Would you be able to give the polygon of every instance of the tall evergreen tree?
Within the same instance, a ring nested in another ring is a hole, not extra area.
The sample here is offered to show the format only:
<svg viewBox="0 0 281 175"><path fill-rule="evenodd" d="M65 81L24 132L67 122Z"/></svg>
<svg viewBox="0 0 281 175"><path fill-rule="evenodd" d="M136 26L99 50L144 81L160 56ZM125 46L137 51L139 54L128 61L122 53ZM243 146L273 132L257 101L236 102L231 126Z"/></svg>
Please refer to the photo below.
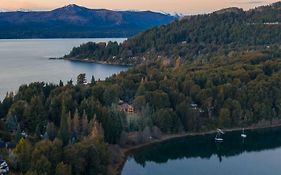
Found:
<svg viewBox="0 0 281 175"><path fill-rule="evenodd" d="M60 124L59 135L58 135L61 140L62 140L64 145L68 144L70 138L69 127L70 127L68 121L68 115L66 113L64 102L62 106L61 119Z"/></svg>
<svg viewBox="0 0 281 175"><path fill-rule="evenodd" d="M81 122L82 128L81 127L82 131L82 135L84 136L87 136L88 132L88 118L85 110L84 110Z"/></svg>
<svg viewBox="0 0 281 175"><path fill-rule="evenodd" d="M13 131L17 129L18 124L17 117L14 115L8 114L5 124L6 130L11 131Z"/></svg>
<svg viewBox="0 0 281 175"><path fill-rule="evenodd" d="M92 86L96 84L96 81L94 75L93 75L91 79L91 84Z"/></svg>
<svg viewBox="0 0 281 175"><path fill-rule="evenodd" d="M80 127L81 129L80 124L80 119L78 111L78 109L76 109L75 112L74 116L72 120L73 130L74 133L77 137L80 133Z"/></svg>

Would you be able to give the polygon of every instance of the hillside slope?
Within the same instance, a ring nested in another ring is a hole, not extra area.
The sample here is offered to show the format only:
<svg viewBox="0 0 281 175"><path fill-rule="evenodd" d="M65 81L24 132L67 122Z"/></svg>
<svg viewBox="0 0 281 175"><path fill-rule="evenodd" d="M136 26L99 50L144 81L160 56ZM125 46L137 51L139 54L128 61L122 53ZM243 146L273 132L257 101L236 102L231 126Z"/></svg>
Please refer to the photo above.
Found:
<svg viewBox="0 0 281 175"><path fill-rule="evenodd" d="M110 43L107 45L89 43L73 49L71 53L64 58L89 59L100 61L106 61L110 63L119 63L136 64L148 59L155 58L159 56L166 56L170 58L176 58L181 57L187 60L193 59L198 57L209 56L213 54L219 54L223 52L228 53L239 48L252 47L263 47L281 43L281 3L279 2L271 5L260 7L247 11L241 9L235 8L224 9L210 14L185 17L181 20L176 21L170 24L151 29L129 39L119 46L117 43Z"/></svg>

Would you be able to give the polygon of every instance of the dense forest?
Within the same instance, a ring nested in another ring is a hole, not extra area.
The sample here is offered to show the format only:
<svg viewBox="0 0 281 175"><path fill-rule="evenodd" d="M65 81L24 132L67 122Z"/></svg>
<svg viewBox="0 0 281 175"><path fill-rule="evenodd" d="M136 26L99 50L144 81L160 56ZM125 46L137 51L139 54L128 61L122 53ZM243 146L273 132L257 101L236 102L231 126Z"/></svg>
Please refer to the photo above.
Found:
<svg viewBox="0 0 281 175"><path fill-rule="evenodd" d="M73 49L65 58L88 59L96 61L102 61L110 63L116 63L137 64L149 59L154 59L160 56L166 56L171 59L180 57L186 60L192 60L199 57L216 55L217 54L226 54L234 50L238 50L241 48L255 46L266 46L272 44L276 44L281 42L281 7L281 3L278 2L269 6L259 7L252 10L246 11L236 8L225 9L209 14L186 17L180 20L175 21L170 24L154 28L146 31L134 37L130 38L121 45L115 42L95 44L96 43L87 43Z"/></svg>
<svg viewBox="0 0 281 175"><path fill-rule="evenodd" d="M274 23L278 20L276 9L280 9L280 2L271 6L262 7L246 12L236 9L227 9L208 15L193 16L166 26L150 30L129 40L122 45L112 43L106 44L87 44L73 50L89 48L85 50L99 58L104 58L105 54L114 55L124 49L123 45L136 43L133 53L151 53L150 58L136 65L125 72L110 77L103 81L92 79L87 82L85 74L78 75L76 82L70 81L65 84L61 81L58 85L41 82L37 82L21 86L16 94L9 93L0 104L0 134L4 141L8 141L17 145L11 150L1 149L2 156L8 163L13 173L31 175L43 174L68 175L79 175L114 174L110 166L120 162L120 148L136 145L158 139L167 134L208 131L218 128L228 128L243 127L255 125L268 125L281 121L281 55L279 23ZM234 21L241 18L245 21L245 16L249 17L247 25L253 27L251 32L243 29L245 23L233 22L242 28L237 28L237 35L226 35L234 27L229 17ZM203 44L201 56L194 55L197 45ZM223 25L225 33L220 30L213 29ZM188 35L181 35L181 30L187 30ZM183 55L178 54L179 48L183 49ZM158 37L154 37L154 33L159 33ZM148 36L156 38L151 41ZM150 45L155 42L163 44ZM209 30L204 31L209 26ZM166 30L171 32L162 32Z"/></svg>
<svg viewBox="0 0 281 175"><path fill-rule="evenodd" d="M66 84L55 85L43 83L35 83L21 86L17 95L9 94L0 105L1 116L4 117L1 124L1 130L12 134L12 139L18 142L16 148L6 155L10 165L14 170L30 174L85 174L108 173L107 165L115 162L109 144L117 144L123 146L143 143L151 139L159 139L162 134L185 132L197 132L210 130L220 127L224 128L243 127L255 124L264 124L281 120L281 92L280 88L281 66L281 52L279 46L260 50L249 50L236 52L228 56L218 56L212 59L201 59L189 64L183 64L180 59L174 62L167 62L166 58L157 61L139 65L126 72L111 77L103 81L92 81L85 85L85 75L78 76L77 85L73 85L71 81ZM118 107L120 100L133 105L135 109L134 113L121 112ZM23 139L20 133L23 130L30 135L30 139Z"/></svg>

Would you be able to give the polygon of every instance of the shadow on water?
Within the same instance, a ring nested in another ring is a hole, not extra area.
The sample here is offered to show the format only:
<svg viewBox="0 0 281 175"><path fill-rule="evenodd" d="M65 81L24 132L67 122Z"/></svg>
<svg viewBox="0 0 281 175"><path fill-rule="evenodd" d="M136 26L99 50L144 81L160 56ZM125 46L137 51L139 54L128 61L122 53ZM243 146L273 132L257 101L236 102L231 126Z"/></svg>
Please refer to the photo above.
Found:
<svg viewBox="0 0 281 175"><path fill-rule="evenodd" d="M218 157L218 161L223 161L223 159L232 156L236 156L245 152L258 152L262 151L276 148L281 147L281 128L272 128L268 129L265 129L253 131L246 131L247 137L248 138L244 139L240 136L241 132L232 132L226 133L223 137L225 142L219 143L215 143L214 139L215 135L197 136L188 137L179 139L176 139L150 146L131 155L131 157L135 159L136 162L144 167L146 164L146 162L154 162L159 164L166 163L170 160L174 160L186 158L196 158L209 159L214 155Z"/></svg>

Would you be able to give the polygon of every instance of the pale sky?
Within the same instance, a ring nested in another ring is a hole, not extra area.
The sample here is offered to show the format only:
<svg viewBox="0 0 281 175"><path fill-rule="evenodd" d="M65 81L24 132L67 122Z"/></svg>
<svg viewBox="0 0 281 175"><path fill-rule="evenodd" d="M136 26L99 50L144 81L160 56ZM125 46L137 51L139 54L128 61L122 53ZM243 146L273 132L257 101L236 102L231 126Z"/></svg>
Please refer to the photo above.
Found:
<svg viewBox="0 0 281 175"><path fill-rule="evenodd" d="M23 9L38 10L49 10L70 4L75 4L95 9L99 8L103 8L117 10L148 10L157 11L176 12L186 14L194 14L211 12L220 9L228 7L240 7L246 9L253 8L257 6L269 4L279 0L0 0L0 9L11 10Z"/></svg>

